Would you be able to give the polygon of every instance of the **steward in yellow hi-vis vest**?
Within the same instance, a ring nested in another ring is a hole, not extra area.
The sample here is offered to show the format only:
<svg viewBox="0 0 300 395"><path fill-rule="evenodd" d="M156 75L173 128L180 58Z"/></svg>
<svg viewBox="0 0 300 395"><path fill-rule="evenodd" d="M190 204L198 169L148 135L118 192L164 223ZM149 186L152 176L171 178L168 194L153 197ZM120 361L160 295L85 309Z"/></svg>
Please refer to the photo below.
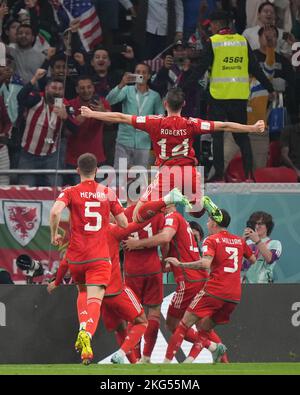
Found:
<svg viewBox="0 0 300 395"><path fill-rule="evenodd" d="M210 94L215 99L227 100L230 99L243 99L247 100L250 94L249 81L249 73L248 68L249 64L248 53L248 48L246 39L242 36L238 34L215 34L210 38L214 55L214 59L210 77Z"/></svg>
<svg viewBox="0 0 300 395"><path fill-rule="evenodd" d="M243 124L247 122L247 104L250 93L249 80L249 75L254 76L269 93L274 91L272 84L265 75L250 47L246 39L232 30L233 20L230 14L220 10L212 13L209 17L210 28L212 35L209 39L204 47L198 62L190 79L185 81L185 92L194 87L203 76L206 71L210 71L210 85L208 99L208 106L207 119L216 119L220 121L229 121ZM224 149L224 141L223 132L217 132L212 134L212 144L213 160L212 162L215 173L208 176L208 182L220 181L224 181L227 176L224 167L224 153L226 156L226 162L230 161L228 150ZM253 181L253 159L249 136L245 133L233 133L233 139L240 149L242 157L244 173L246 181Z"/></svg>

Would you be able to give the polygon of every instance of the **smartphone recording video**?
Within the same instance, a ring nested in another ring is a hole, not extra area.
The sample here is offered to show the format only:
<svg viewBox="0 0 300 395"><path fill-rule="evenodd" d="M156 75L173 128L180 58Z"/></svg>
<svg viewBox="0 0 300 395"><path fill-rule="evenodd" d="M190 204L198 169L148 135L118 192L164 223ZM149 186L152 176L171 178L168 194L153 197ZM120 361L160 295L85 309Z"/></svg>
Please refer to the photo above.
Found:
<svg viewBox="0 0 300 395"><path fill-rule="evenodd" d="M55 98L54 101L54 106L57 107L61 108L63 104L63 99L61 98Z"/></svg>
<svg viewBox="0 0 300 395"><path fill-rule="evenodd" d="M138 74L129 74L129 76L132 81L132 83L141 84L144 82L144 79L142 75Z"/></svg>

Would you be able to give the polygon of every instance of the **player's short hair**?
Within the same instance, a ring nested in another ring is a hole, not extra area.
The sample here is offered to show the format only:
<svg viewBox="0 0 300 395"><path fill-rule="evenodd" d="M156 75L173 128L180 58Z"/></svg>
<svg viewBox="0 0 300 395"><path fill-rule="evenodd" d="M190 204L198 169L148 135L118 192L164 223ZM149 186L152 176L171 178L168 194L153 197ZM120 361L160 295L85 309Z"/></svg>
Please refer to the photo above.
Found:
<svg viewBox="0 0 300 395"><path fill-rule="evenodd" d="M90 153L84 153L78 157L77 163L80 173L85 176L89 176L93 174L96 171L97 167L97 159L95 155Z"/></svg>
<svg viewBox="0 0 300 395"><path fill-rule="evenodd" d="M218 225L223 228L227 228L230 224L231 220L231 218L228 212L224 209L220 209L220 210L222 213L223 214L223 218L221 222L217 222Z"/></svg>
<svg viewBox="0 0 300 395"><path fill-rule="evenodd" d="M178 111L183 107L185 99L185 95L181 88L175 87L177 88L173 88L169 89L165 97L165 99L167 102L169 106L172 111Z"/></svg>
<svg viewBox="0 0 300 395"><path fill-rule="evenodd" d="M274 227L274 224L272 216L268 213L263 211L258 211L252 213L249 218L248 221L254 224L255 224L259 221L263 222L266 226L267 230L267 235L268 237L271 233Z"/></svg>
<svg viewBox="0 0 300 395"><path fill-rule="evenodd" d="M199 232L200 238L201 241L204 237L204 232L201 226L198 222L194 221L190 221L189 224L191 228L192 229L193 229Z"/></svg>

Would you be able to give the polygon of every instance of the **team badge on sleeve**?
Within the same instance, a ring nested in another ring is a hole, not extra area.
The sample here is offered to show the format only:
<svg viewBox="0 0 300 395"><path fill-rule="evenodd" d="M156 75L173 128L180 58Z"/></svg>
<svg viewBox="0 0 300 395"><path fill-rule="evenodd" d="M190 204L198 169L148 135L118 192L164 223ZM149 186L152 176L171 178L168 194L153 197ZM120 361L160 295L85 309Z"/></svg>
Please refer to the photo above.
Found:
<svg viewBox="0 0 300 395"><path fill-rule="evenodd" d="M200 126L202 130L210 130L211 128L211 124L208 122L201 122Z"/></svg>

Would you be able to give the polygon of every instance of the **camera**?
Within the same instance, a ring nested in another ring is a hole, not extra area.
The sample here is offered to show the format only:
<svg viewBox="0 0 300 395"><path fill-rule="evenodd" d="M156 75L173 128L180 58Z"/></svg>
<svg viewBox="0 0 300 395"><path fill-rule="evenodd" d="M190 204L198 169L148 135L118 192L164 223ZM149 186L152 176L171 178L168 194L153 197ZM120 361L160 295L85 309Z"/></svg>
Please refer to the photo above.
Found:
<svg viewBox="0 0 300 395"><path fill-rule="evenodd" d="M17 256L16 263L17 265L20 270L22 270L27 278L27 283L32 283L32 278L38 276L42 276L44 273L44 269L39 261L33 259L28 255L24 254Z"/></svg>
<svg viewBox="0 0 300 395"><path fill-rule="evenodd" d="M132 81L131 81L132 83L141 84L144 82L144 79L142 75L138 74L129 74L129 78L130 77Z"/></svg>
<svg viewBox="0 0 300 395"><path fill-rule="evenodd" d="M61 108L63 104L63 99L61 98L56 97L55 99L54 97L54 106L57 107Z"/></svg>
<svg viewBox="0 0 300 395"><path fill-rule="evenodd" d="M254 231L256 231L255 227L255 223L251 221L248 220L246 224L246 226Z"/></svg>

